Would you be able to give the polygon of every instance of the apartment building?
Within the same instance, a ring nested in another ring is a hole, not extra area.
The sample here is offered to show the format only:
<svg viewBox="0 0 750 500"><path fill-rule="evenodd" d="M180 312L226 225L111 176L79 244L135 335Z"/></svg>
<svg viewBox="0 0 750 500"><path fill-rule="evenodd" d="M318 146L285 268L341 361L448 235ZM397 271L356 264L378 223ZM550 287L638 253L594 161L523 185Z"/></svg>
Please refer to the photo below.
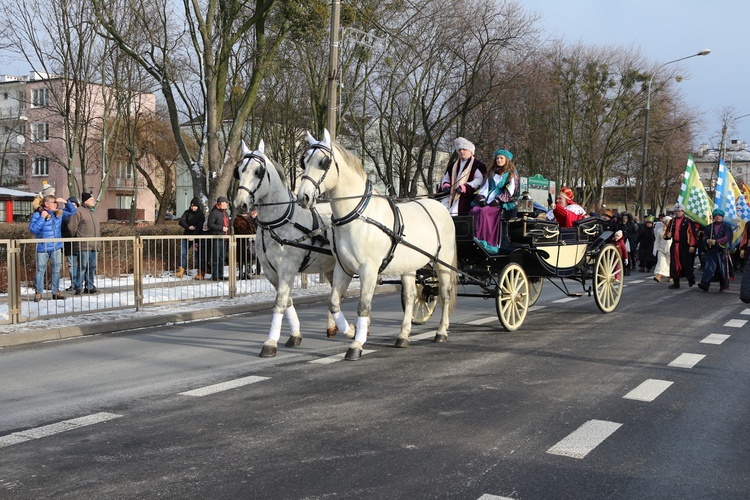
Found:
<svg viewBox="0 0 750 500"><path fill-rule="evenodd" d="M156 198L135 170L125 151L119 151L110 143L104 129L105 120L117 120L116 116L105 112L105 100L112 90L97 84L87 84L86 91L78 93L87 96L85 131L78 139L82 142L72 166L68 159L64 114L59 111L64 108L57 100L62 91L64 80L53 75L32 73L27 76L0 75L0 187L29 192L39 192L45 182L54 186L59 196L80 195L85 189L99 199L96 211L100 221L126 221L130 219L131 207L134 202L136 221L153 222L155 218ZM157 106L154 94L139 93L130 107L140 113L154 113ZM29 217L24 204L22 209L14 210L14 221L25 220ZM153 160L141 158L138 163L148 171L154 168ZM102 186L105 168L110 173Z"/></svg>

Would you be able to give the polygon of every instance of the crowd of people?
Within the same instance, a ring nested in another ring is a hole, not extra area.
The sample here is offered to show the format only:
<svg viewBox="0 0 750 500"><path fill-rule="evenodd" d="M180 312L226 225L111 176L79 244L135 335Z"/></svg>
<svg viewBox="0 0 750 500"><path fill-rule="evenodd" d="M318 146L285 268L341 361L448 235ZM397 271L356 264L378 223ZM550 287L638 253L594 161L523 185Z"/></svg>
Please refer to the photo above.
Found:
<svg viewBox="0 0 750 500"><path fill-rule="evenodd" d="M75 295L100 293L95 281L101 243L100 223L95 213L96 198L90 192L83 192L80 201L73 195L66 199L55 197L55 187L46 184L43 190L37 194L32 204L33 209L28 230L38 239L62 239L71 241L37 243L33 301L38 302L42 300L45 289L50 289L52 300L65 300L67 291ZM192 199L189 207L178 221L183 231L175 278L185 278L191 256L196 272L193 279L221 281L228 279L224 274L228 250L228 238L194 238L200 235L227 236L232 232L236 235L255 235L257 230L257 212L253 210L248 214L236 214L230 228L229 199L220 195L206 218L200 207L201 200L197 197ZM250 237L237 238L237 267L240 272L239 279L247 279L261 271ZM60 279L64 256L67 263L71 284L65 291L60 290Z"/></svg>

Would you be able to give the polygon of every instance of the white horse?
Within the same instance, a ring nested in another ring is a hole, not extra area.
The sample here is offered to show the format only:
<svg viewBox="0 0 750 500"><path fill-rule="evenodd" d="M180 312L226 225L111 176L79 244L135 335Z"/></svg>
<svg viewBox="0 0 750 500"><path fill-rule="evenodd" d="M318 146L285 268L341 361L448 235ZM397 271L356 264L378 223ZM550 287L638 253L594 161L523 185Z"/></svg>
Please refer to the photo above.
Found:
<svg viewBox="0 0 750 500"><path fill-rule="evenodd" d="M291 335L285 345L289 347L300 346L302 339L299 320L290 294L296 276L299 272L324 273L331 283L336 259L331 254L330 232L331 207L323 203L315 210L295 209L296 205L293 195L286 185L286 180L281 167L264 155L264 143L261 139L257 151L252 151L242 142L242 158L234 173L240 184L234 202L235 209L245 212L255 208L257 212L258 231L256 235L255 250L262 269L277 292L269 335L260 353L260 357L275 357L277 352L277 342L280 337L282 318L285 313L291 330ZM338 330L329 313L327 334L329 338L335 336ZM355 334L351 327L346 333L351 339Z"/></svg>
<svg viewBox="0 0 750 500"><path fill-rule="evenodd" d="M447 264L455 269L457 260L454 223L447 209L437 201L429 199L399 203L375 194L360 161L331 139L326 129L323 141L317 141L308 133L310 148L301 159L305 172L301 179L297 195L299 204L306 209L312 207L324 192L330 197L333 215L335 267L329 305L330 311L340 329L348 324L342 317L339 306L341 296L353 275L359 275L361 284L356 335L346 354L346 360L359 360L367 336L372 299L379 274L397 274L401 276L405 309L400 333L396 343L396 347L408 347L413 308L416 296L416 271L431 262L437 273L442 314L434 342L443 342L447 340L450 313L455 305L456 289L456 273Z"/></svg>

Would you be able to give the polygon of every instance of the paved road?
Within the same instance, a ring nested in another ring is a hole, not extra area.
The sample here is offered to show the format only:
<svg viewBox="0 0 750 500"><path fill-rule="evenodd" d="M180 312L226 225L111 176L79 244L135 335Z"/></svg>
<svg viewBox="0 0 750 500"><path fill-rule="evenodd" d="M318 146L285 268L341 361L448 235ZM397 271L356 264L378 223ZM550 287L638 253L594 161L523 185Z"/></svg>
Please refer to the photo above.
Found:
<svg viewBox="0 0 750 500"><path fill-rule="evenodd" d="M501 333L490 301L460 298L448 344L432 344L435 321L414 330L417 341L407 350L391 348L400 325L398 296L377 297L367 354L357 363L340 362L348 341L323 338L324 314L319 306L299 310L306 333L301 348L281 348L277 359L258 359L270 315L258 314L0 351L0 498L150 498L155 496L197 498L748 498L750 494L750 449L747 445L750 381L747 310L738 298L736 284L729 293L704 293L696 288L673 291L633 275L618 310L608 316L598 312L592 298L566 299L549 285L519 332ZM352 320L355 304L348 300L344 308Z"/></svg>

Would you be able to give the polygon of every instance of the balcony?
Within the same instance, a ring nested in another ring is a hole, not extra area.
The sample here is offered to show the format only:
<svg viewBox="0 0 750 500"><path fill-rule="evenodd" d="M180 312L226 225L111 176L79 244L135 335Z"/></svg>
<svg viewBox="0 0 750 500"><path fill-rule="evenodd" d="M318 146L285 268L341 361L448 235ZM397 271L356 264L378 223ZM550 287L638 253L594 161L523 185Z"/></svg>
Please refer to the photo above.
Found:
<svg viewBox="0 0 750 500"><path fill-rule="evenodd" d="M112 188L123 191L133 191L135 187L135 180L132 178L110 177L110 188Z"/></svg>
<svg viewBox="0 0 750 500"><path fill-rule="evenodd" d="M130 221L130 209L122 209L110 208L106 210L108 215L108 220L113 221ZM145 220L145 209L138 209L138 207L135 211L135 220L140 221Z"/></svg>
<svg viewBox="0 0 750 500"><path fill-rule="evenodd" d="M5 106L0 108L0 120L21 120L21 117L26 115L26 110L25 106Z"/></svg>

